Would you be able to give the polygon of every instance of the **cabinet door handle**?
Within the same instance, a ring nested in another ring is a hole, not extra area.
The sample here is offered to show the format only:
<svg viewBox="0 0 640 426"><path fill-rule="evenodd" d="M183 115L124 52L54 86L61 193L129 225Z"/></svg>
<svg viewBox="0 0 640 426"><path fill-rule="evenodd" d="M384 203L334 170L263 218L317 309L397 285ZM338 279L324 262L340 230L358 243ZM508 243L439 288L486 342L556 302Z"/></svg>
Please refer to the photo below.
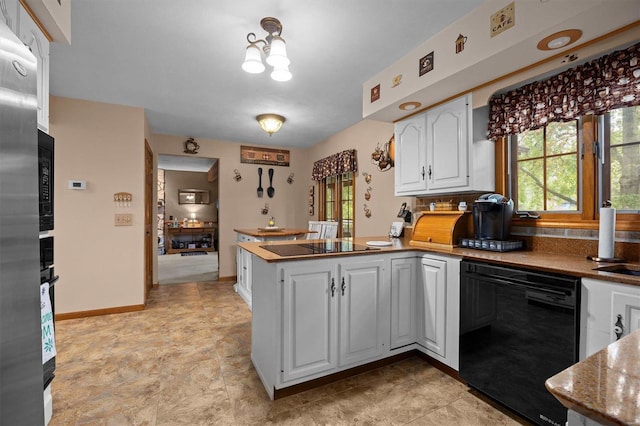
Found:
<svg viewBox="0 0 640 426"><path fill-rule="evenodd" d="M334 278L332 278L331 283L331 297L334 297L335 293L336 286L335 283Z"/></svg>
<svg viewBox="0 0 640 426"><path fill-rule="evenodd" d="M421 172L422 178L423 181L425 177L425 169L423 165L422 170L422 174Z"/></svg>
<svg viewBox="0 0 640 426"><path fill-rule="evenodd" d="M342 281L341 286L342 295L343 297L345 293L346 285L344 279L344 277L342 277Z"/></svg>
<svg viewBox="0 0 640 426"><path fill-rule="evenodd" d="M614 332L616 335L616 340L619 340L622 336L624 332L624 326L622 322L622 316L618 313L616 322L614 325Z"/></svg>
<svg viewBox="0 0 640 426"><path fill-rule="evenodd" d="M431 180L432 172L431 167L429 164L428 173L429 180Z"/></svg>

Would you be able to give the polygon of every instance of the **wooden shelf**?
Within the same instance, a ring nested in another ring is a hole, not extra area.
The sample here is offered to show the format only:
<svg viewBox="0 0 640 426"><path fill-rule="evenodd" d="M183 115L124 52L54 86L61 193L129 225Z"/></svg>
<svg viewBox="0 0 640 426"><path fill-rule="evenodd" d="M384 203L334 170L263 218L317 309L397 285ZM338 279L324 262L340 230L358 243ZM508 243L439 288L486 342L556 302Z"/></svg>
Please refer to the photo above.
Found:
<svg viewBox="0 0 640 426"><path fill-rule="evenodd" d="M165 246L167 254L173 254L187 252L193 252L200 251L211 252L215 251L215 240L214 242L216 227L181 227L175 228L167 226L165 228ZM203 238L208 238L207 247L202 247L188 248L188 244L192 244L201 245ZM175 249L173 243L174 239L183 243L184 247Z"/></svg>

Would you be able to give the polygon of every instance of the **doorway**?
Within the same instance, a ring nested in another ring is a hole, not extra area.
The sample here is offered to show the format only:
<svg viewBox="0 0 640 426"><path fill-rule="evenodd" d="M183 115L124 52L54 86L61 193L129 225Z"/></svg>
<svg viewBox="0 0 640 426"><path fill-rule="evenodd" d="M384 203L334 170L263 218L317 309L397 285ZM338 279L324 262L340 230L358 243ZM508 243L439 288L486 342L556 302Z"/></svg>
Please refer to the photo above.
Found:
<svg viewBox="0 0 640 426"><path fill-rule="evenodd" d="M158 246L158 285L213 281L218 280L218 159L198 157L163 155L158 155L157 222Z"/></svg>

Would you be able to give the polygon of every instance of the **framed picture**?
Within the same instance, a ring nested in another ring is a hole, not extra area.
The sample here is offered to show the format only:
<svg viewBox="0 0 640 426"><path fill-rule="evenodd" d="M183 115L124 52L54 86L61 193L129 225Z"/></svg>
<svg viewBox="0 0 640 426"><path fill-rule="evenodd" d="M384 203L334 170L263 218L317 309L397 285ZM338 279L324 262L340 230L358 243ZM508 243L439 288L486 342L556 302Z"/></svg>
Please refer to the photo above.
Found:
<svg viewBox="0 0 640 426"><path fill-rule="evenodd" d="M309 215L312 216L314 215L314 206L309 206L308 212L309 210Z"/></svg>
<svg viewBox="0 0 640 426"><path fill-rule="evenodd" d="M290 154L289 150L275 149L246 146L241 146L241 156L240 160L242 163L270 165L283 166L289 166L290 158Z"/></svg>
<svg viewBox="0 0 640 426"><path fill-rule="evenodd" d="M310 186L309 189L309 195L312 196L314 195L314 186Z"/></svg>
<svg viewBox="0 0 640 426"><path fill-rule="evenodd" d="M313 196L309 196L308 203L311 206L315 205L314 204L314 198Z"/></svg>
<svg viewBox="0 0 640 426"><path fill-rule="evenodd" d="M421 76L433 70L434 64L434 51L433 51L428 54L420 59L419 62L419 76Z"/></svg>
<svg viewBox="0 0 640 426"><path fill-rule="evenodd" d="M372 103L376 101L380 98L380 84L377 85L370 89L372 90L371 91L370 98L371 98L370 103Z"/></svg>

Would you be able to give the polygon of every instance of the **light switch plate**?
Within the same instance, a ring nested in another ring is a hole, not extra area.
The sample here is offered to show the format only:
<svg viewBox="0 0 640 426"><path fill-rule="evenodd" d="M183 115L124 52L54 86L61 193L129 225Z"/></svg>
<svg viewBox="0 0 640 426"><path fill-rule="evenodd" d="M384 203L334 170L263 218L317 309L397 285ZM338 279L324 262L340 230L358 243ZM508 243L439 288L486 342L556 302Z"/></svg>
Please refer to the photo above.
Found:
<svg viewBox="0 0 640 426"><path fill-rule="evenodd" d="M124 214L115 214L115 226L132 226L132 214L128 213Z"/></svg>

